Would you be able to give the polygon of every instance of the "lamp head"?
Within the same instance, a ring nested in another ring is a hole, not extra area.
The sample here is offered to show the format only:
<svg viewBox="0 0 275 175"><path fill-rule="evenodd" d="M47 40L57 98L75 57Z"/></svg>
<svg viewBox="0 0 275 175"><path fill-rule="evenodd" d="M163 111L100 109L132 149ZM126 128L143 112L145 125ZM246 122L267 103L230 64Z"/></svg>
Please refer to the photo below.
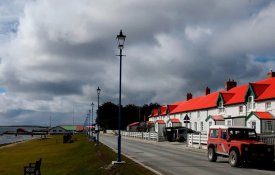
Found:
<svg viewBox="0 0 275 175"><path fill-rule="evenodd" d="M117 38L118 47L119 49L123 49L124 48L124 44L126 36L127 35L123 35L123 33L121 29L119 35L117 35L116 40Z"/></svg>
<svg viewBox="0 0 275 175"><path fill-rule="evenodd" d="M98 96L99 95L101 90L98 86L97 91Z"/></svg>

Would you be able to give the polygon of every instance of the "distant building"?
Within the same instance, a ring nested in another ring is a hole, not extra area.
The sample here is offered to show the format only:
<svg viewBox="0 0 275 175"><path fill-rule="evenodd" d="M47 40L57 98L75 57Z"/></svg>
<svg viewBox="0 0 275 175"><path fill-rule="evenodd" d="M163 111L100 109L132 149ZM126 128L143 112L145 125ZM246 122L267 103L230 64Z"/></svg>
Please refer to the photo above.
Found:
<svg viewBox="0 0 275 175"><path fill-rule="evenodd" d="M80 125L58 125L60 126L56 126L51 128L50 127L49 134L60 134L75 133L79 133L84 131L84 126Z"/></svg>

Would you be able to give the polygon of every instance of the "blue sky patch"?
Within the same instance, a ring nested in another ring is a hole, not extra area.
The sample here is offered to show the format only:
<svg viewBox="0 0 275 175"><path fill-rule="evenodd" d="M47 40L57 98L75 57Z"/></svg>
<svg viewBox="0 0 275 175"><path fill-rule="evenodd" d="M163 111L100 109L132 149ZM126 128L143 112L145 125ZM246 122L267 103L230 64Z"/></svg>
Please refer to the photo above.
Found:
<svg viewBox="0 0 275 175"><path fill-rule="evenodd" d="M255 60L255 61L264 63L268 62L275 61L275 57L273 56L274 57L270 56L258 56L260 57L256 57Z"/></svg>
<svg viewBox="0 0 275 175"><path fill-rule="evenodd" d="M5 88L1 87L0 88L0 92L1 94L7 92L7 90Z"/></svg>

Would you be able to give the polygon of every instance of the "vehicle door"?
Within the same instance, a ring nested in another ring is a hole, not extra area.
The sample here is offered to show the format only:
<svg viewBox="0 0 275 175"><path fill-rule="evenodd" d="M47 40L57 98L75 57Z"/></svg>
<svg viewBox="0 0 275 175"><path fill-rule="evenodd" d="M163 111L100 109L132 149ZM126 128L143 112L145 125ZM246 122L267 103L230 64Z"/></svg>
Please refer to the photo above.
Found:
<svg viewBox="0 0 275 175"><path fill-rule="evenodd" d="M228 140L227 142L228 134L227 129L221 129L219 135L219 143L217 145L217 152L224 155L228 155Z"/></svg>

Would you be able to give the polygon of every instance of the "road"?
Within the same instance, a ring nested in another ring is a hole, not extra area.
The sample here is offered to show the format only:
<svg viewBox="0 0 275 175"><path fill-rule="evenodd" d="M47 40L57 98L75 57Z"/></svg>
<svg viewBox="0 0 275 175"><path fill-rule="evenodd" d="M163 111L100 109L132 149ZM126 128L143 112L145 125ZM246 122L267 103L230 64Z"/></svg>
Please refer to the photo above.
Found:
<svg viewBox="0 0 275 175"><path fill-rule="evenodd" d="M206 152L205 150L197 150L192 148L188 148L180 143L172 143L175 145L171 145L171 143L165 142L155 142L143 141L135 139L129 138L122 138L122 153L155 170L165 175L199 175L197 174L206 175L234 175L238 174L247 175L275 175L275 169L270 170L267 168L262 168L253 166L242 168L234 168L229 165L227 159L223 158L218 158L216 163L209 162L207 159ZM117 148L117 140L116 136L110 135L101 135L100 142L116 150Z"/></svg>

